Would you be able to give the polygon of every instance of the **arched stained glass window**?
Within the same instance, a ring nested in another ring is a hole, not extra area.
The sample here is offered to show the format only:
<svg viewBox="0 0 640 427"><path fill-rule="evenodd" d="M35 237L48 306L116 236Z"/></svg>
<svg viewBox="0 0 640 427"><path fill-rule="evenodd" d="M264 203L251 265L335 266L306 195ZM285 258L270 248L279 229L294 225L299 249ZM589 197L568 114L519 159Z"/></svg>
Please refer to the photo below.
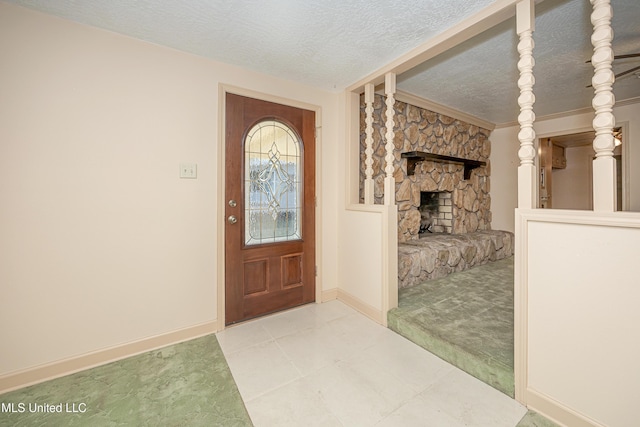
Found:
<svg viewBox="0 0 640 427"><path fill-rule="evenodd" d="M245 161L244 165L245 219L245 245L252 245L302 239L302 171L302 140L292 128L281 122L274 120L266 120L258 123L250 129L244 142Z"/></svg>

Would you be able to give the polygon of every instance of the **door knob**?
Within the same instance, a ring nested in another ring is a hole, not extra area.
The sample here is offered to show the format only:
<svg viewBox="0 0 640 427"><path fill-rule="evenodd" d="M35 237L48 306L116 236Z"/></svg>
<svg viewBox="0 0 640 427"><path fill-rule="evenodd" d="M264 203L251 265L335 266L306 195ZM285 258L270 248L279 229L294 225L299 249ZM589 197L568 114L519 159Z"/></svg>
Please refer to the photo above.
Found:
<svg viewBox="0 0 640 427"><path fill-rule="evenodd" d="M230 215L228 218L228 220L229 224L233 224L237 223L237 219L235 215Z"/></svg>

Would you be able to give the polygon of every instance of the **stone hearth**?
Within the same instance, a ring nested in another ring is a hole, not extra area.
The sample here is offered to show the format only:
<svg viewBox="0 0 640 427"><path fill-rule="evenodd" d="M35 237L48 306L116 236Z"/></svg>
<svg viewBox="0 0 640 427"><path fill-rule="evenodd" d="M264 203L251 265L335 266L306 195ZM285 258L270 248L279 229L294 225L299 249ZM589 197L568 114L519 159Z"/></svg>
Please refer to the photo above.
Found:
<svg viewBox="0 0 640 427"><path fill-rule="evenodd" d="M410 287L422 283L428 280L446 276L451 273L465 270L472 267L512 256L514 248L514 236L512 232L492 230L461 234L451 234L439 233L429 234L417 240L412 240L398 245L398 288Z"/></svg>

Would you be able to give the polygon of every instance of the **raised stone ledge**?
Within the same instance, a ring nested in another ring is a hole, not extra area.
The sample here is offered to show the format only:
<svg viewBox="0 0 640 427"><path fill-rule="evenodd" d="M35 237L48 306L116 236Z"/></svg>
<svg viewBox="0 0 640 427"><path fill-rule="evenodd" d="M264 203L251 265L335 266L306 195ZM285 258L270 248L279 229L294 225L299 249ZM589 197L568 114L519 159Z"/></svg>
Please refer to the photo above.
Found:
<svg viewBox="0 0 640 427"><path fill-rule="evenodd" d="M472 267L512 256L514 245L514 235L510 231L490 230L461 234L449 234L439 233L429 234L417 240L412 240L398 244L398 287L403 288L413 286L432 279L443 277L451 273L468 269Z"/></svg>

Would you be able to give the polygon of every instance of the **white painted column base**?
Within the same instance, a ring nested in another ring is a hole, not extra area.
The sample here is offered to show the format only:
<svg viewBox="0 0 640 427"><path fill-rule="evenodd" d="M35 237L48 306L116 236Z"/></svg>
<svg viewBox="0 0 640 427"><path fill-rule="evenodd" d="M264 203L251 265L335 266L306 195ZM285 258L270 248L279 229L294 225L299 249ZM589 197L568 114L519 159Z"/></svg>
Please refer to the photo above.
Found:
<svg viewBox="0 0 640 427"><path fill-rule="evenodd" d="M537 207L536 197L537 177L536 167L532 164L523 164L518 167L518 207L525 209L529 209Z"/></svg>
<svg viewBox="0 0 640 427"><path fill-rule="evenodd" d="M614 157L598 157L593 162L593 209L597 212L612 212L616 210L617 201L616 184L616 162Z"/></svg>
<svg viewBox="0 0 640 427"><path fill-rule="evenodd" d="M386 177L384 180L384 205L395 205L395 179L392 177Z"/></svg>
<svg viewBox="0 0 640 427"><path fill-rule="evenodd" d="M364 203L368 205L370 205L374 204L374 184L373 179L368 178L370 179L365 179L364 186Z"/></svg>

